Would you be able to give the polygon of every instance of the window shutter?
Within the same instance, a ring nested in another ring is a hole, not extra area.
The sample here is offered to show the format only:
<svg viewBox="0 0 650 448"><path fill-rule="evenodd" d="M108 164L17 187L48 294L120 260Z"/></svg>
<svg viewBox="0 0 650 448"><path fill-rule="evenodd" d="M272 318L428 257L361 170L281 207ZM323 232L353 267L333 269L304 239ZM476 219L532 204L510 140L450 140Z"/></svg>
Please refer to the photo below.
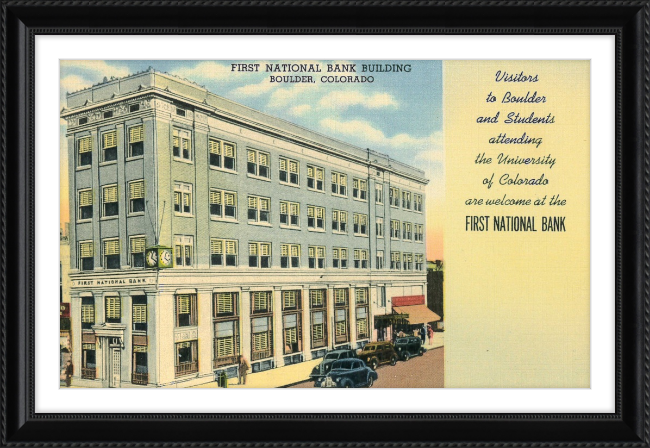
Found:
<svg viewBox="0 0 650 448"><path fill-rule="evenodd" d="M225 204L228 206L233 206L235 203L235 194L233 193L224 193Z"/></svg>
<svg viewBox="0 0 650 448"><path fill-rule="evenodd" d="M286 345L290 345L297 342L297 329L298 328L294 327L293 328L289 328L285 329L285 343Z"/></svg>
<svg viewBox="0 0 650 448"><path fill-rule="evenodd" d="M337 336L341 336L346 334L346 322L344 321L338 321L340 322L336 322L336 334Z"/></svg>
<svg viewBox="0 0 650 448"><path fill-rule="evenodd" d="M347 212L340 212L340 221L344 223L348 222L347 221Z"/></svg>
<svg viewBox="0 0 650 448"><path fill-rule="evenodd" d="M82 206L89 206L93 204L93 195L92 190L86 190L84 191L80 191L79 194L79 205Z"/></svg>
<svg viewBox="0 0 650 448"><path fill-rule="evenodd" d="M307 173L308 177L312 178L315 177L314 172L314 167L310 166L307 166Z"/></svg>
<svg viewBox="0 0 650 448"><path fill-rule="evenodd" d="M217 311L219 314L224 313L233 313L233 302L231 293L218 293L217 296Z"/></svg>
<svg viewBox="0 0 650 448"><path fill-rule="evenodd" d="M189 138L186 137L181 139L182 143L182 149L187 150L189 149Z"/></svg>
<svg viewBox="0 0 650 448"><path fill-rule="evenodd" d="M138 126L134 126L129 129L129 139L130 143L132 143L139 142L144 140L143 138L144 130L142 125Z"/></svg>
<svg viewBox="0 0 650 448"><path fill-rule="evenodd" d="M93 257L94 255L94 247L93 242L82 242L84 243L80 243L80 248L81 256L82 258Z"/></svg>
<svg viewBox="0 0 650 448"><path fill-rule="evenodd" d="M129 195L130 199L140 199L144 198L144 181L142 180L143 181L139 181L131 182L129 185Z"/></svg>
<svg viewBox="0 0 650 448"><path fill-rule="evenodd" d="M106 310L107 318L116 319L121 318L121 302L119 297L106 297Z"/></svg>
<svg viewBox="0 0 650 448"><path fill-rule="evenodd" d="M268 243L261 243L260 246L260 252L262 256L269 256L271 252L271 245Z"/></svg>
<svg viewBox="0 0 650 448"><path fill-rule="evenodd" d="M234 158L235 156L235 149L234 145L226 143L224 143L224 153L226 157Z"/></svg>
<svg viewBox="0 0 650 448"><path fill-rule="evenodd" d="M359 186L359 180L355 178L354 180L353 178L353 188L358 188Z"/></svg>
<svg viewBox="0 0 650 448"><path fill-rule="evenodd" d="M318 207L317 209L316 207L317 217L317 218L322 219L324 218L324 208L320 207Z"/></svg>
<svg viewBox="0 0 650 448"><path fill-rule="evenodd" d="M290 172L294 173L298 173L298 162L294 161L289 161L289 168Z"/></svg>
<svg viewBox="0 0 650 448"><path fill-rule="evenodd" d="M133 345L133 352L141 352L146 353L147 351L147 346L137 345Z"/></svg>
<svg viewBox="0 0 650 448"><path fill-rule="evenodd" d="M321 306L323 303L324 297L323 290L310 290L310 297L312 306Z"/></svg>
<svg viewBox="0 0 650 448"><path fill-rule="evenodd" d="M268 346L268 332L263 332L265 333L257 333L253 335L253 347L254 351L262 351L267 350Z"/></svg>
<svg viewBox="0 0 650 448"><path fill-rule="evenodd" d="M190 195L188 194L183 194L183 205L185 206L189 206L190 204Z"/></svg>
<svg viewBox="0 0 650 448"><path fill-rule="evenodd" d="M234 337L226 337L224 338L219 338L217 341L217 357L223 357L230 356L234 355Z"/></svg>
<svg viewBox="0 0 650 448"><path fill-rule="evenodd" d="M359 215L360 219L360 224L363 225L367 225L367 215Z"/></svg>
<svg viewBox="0 0 650 448"><path fill-rule="evenodd" d="M312 246L309 246L308 249L308 254L309 258L314 258L316 253L316 248Z"/></svg>
<svg viewBox="0 0 650 448"><path fill-rule="evenodd" d="M338 259L339 258L340 250L341 249L335 248L333 250L333 257L334 259Z"/></svg>
<svg viewBox="0 0 650 448"><path fill-rule="evenodd" d="M226 240L226 254L229 255L236 255L237 253L236 246L236 242L233 240Z"/></svg>
<svg viewBox="0 0 650 448"><path fill-rule="evenodd" d="M259 198L259 201L260 209L264 211L269 211L270 209L270 200L266 198Z"/></svg>
<svg viewBox="0 0 650 448"><path fill-rule="evenodd" d="M325 247L320 246L320 247L317 248L317 253L319 258L324 258L325 256Z"/></svg>
<svg viewBox="0 0 650 448"><path fill-rule="evenodd" d="M105 240L104 243L104 255L116 255L120 253L120 248L119 239L114 239L116 240Z"/></svg>
<svg viewBox="0 0 650 448"><path fill-rule="evenodd" d="M214 239L210 241L211 254L223 254L223 241Z"/></svg>
<svg viewBox="0 0 650 448"><path fill-rule="evenodd" d="M252 255L257 255L258 253L258 244L256 243L249 243L249 254Z"/></svg>
<svg viewBox="0 0 650 448"><path fill-rule="evenodd" d="M173 146L176 147L180 147L180 145L178 133L177 131L174 131L173 140Z"/></svg>
<svg viewBox="0 0 650 448"><path fill-rule="evenodd" d="M254 151L248 150L247 153L247 161L250 163L255 163L256 161L256 154Z"/></svg>
<svg viewBox="0 0 650 448"><path fill-rule="evenodd" d="M139 237L135 238L131 238L131 253L141 253L145 251L145 238L143 237Z"/></svg>
<svg viewBox="0 0 650 448"><path fill-rule="evenodd" d="M258 198L256 197L249 196L248 199L248 208L251 209L257 209L258 207Z"/></svg>
<svg viewBox="0 0 650 448"><path fill-rule="evenodd" d="M209 142L209 151L211 154L215 154L220 155L221 153L221 144L219 141L210 139Z"/></svg>
<svg viewBox="0 0 650 448"><path fill-rule="evenodd" d="M312 339L316 341L319 341L323 339L323 324L316 324L312 326Z"/></svg>
<svg viewBox="0 0 650 448"><path fill-rule="evenodd" d="M281 255L284 256L288 256L289 254L289 245L285 244L282 244L281 247Z"/></svg>
<svg viewBox="0 0 650 448"><path fill-rule="evenodd" d="M292 308L296 307L296 291L283 291L283 304L284 308Z"/></svg>
<svg viewBox="0 0 650 448"><path fill-rule="evenodd" d="M211 190L210 193L210 204L216 204L220 205L222 203L221 196L221 192L216 190Z"/></svg>
<svg viewBox="0 0 650 448"><path fill-rule="evenodd" d="M291 256L294 257L298 257L299 255L300 250L300 246L298 245L292 245L291 248Z"/></svg>
<svg viewBox="0 0 650 448"><path fill-rule="evenodd" d="M324 178L324 170L317 168L316 171L316 178L319 180L323 180Z"/></svg>
<svg viewBox="0 0 650 448"><path fill-rule="evenodd" d="M94 305L82 305L81 310L81 322L84 323L94 323L95 319L94 318Z"/></svg>
<svg viewBox="0 0 650 448"><path fill-rule="evenodd" d="M110 203L117 202L118 200L118 195L117 186L112 186L108 187L103 188L103 202L106 203Z"/></svg>
<svg viewBox="0 0 650 448"><path fill-rule="evenodd" d="M337 184L338 177L337 173L332 173L331 176L331 182L335 184Z"/></svg>
<svg viewBox="0 0 650 448"><path fill-rule="evenodd" d="M358 214L354 214L353 216L353 220L354 224L358 224L359 222L359 216Z"/></svg>
<svg viewBox="0 0 650 448"><path fill-rule="evenodd" d="M177 301L178 313L181 314L189 314L190 312L190 297L187 295L179 295L181 296L177 296Z"/></svg>
<svg viewBox="0 0 650 448"><path fill-rule="evenodd" d="M345 175L340 175L340 183L342 186L346 186L347 184L347 176Z"/></svg>
<svg viewBox="0 0 650 448"><path fill-rule="evenodd" d="M284 202L280 202L280 213L283 214L288 214L288 210L287 212L288 207L288 203Z"/></svg>
<svg viewBox="0 0 650 448"><path fill-rule="evenodd" d="M363 318L364 319L358 319L357 322L357 334L362 335L366 335L367 333L367 319Z"/></svg>
<svg viewBox="0 0 650 448"><path fill-rule="evenodd" d="M358 249L354 249L354 258L355 260L359 260L360 258L360 250Z"/></svg>
<svg viewBox="0 0 650 448"><path fill-rule="evenodd" d="M282 158L280 158L280 170L282 171L286 171L287 169L287 160Z"/></svg>
<svg viewBox="0 0 650 448"><path fill-rule="evenodd" d="M115 131L110 131L112 132L107 132L103 134L103 148L108 148L117 146L117 132Z"/></svg>
<svg viewBox="0 0 650 448"><path fill-rule="evenodd" d="M146 323L147 321L147 306L143 304L136 304L138 305L133 305L133 322L136 323Z"/></svg>
<svg viewBox="0 0 650 448"><path fill-rule="evenodd" d="M92 150L92 137L88 136L89 137L84 137L78 140L78 152L81 153L91 152Z"/></svg>
<svg viewBox="0 0 650 448"><path fill-rule="evenodd" d="M308 217L313 218L315 215L315 208L312 206L308 206Z"/></svg>
<svg viewBox="0 0 650 448"><path fill-rule="evenodd" d="M340 249L341 255L341 259L347 259L348 257L348 250L346 248L342 248Z"/></svg>
<svg viewBox="0 0 650 448"><path fill-rule="evenodd" d="M294 203L291 203L290 205L291 215L298 215L299 213L299 209L298 204Z"/></svg>
<svg viewBox="0 0 650 448"><path fill-rule="evenodd" d="M259 153L259 164L263 166L269 166L269 155L265 153Z"/></svg>
<svg viewBox="0 0 650 448"><path fill-rule="evenodd" d="M333 212L333 221L339 221L339 212L335 210Z"/></svg>

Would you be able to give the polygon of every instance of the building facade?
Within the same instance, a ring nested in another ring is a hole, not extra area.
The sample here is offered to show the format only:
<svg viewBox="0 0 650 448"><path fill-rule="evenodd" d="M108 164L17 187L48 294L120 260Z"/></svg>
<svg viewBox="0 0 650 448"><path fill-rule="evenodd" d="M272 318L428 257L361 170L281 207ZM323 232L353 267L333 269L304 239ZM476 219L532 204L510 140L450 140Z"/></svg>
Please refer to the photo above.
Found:
<svg viewBox="0 0 650 448"><path fill-rule="evenodd" d="M385 315L392 315L391 302L393 298L426 294L424 173L373 151L352 146L224 99L187 80L151 70L67 94L67 106L60 115L67 120L71 216L70 235L70 285L73 344L74 384L83 386L110 387L140 386L181 387L212 381L221 370L236 376L238 354L246 357L255 372L313 359L337 347L359 348L369 341L389 337ZM173 248L170 269L146 269L145 249L154 246Z"/></svg>

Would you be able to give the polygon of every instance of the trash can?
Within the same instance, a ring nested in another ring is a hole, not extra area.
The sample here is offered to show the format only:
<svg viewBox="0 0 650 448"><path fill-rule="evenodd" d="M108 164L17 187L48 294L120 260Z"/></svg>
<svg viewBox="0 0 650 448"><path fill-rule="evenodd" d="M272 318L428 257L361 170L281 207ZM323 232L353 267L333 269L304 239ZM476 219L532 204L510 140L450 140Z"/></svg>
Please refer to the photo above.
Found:
<svg viewBox="0 0 650 448"><path fill-rule="evenodd" d="M228 379L227 375L225 371L221 371L218 375L218 380L217 380L219 388L220 387L227 388L228 386Z"/></svg>

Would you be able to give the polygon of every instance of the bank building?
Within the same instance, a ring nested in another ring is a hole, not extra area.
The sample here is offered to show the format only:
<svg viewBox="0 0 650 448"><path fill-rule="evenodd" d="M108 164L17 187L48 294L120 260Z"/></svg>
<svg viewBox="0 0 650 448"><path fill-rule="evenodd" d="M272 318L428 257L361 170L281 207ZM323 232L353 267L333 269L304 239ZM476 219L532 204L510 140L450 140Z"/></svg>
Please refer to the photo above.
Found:
<svg viewBox="0 0 650 448"><path fill-rule="evenodd" d="M70 215L70 284L73 384L84 387L185 387L213 381L223 371L230 377L237 375L239 354L249 361L253 373L311 360L335 348L359 348L369 341L388 339L395 320L408 318L407 307L423 321L436 319L423 306L426 287L424 173L377 152L347 144L217 96L193 82L151 69L69 94L61 115L67 122Z"/></svg>

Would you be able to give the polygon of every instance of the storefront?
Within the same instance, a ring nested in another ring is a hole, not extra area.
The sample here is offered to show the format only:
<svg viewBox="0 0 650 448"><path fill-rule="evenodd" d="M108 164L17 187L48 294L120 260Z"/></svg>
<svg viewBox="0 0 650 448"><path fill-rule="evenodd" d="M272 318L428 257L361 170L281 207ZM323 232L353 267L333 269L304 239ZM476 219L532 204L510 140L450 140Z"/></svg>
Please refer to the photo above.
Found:
<svg viewBox="0 0 650 448"><path fill-rule="evenodd" d="M395 325L394 331L398 334L402 332L409 335L415 335L422 336L422 331L426 331L428 324L437 322L441 320L440 316L435 313L428 308L425 303L425 295L416 295L412 296L392 297L392 308L395 315L408 316Z"/></svg>

